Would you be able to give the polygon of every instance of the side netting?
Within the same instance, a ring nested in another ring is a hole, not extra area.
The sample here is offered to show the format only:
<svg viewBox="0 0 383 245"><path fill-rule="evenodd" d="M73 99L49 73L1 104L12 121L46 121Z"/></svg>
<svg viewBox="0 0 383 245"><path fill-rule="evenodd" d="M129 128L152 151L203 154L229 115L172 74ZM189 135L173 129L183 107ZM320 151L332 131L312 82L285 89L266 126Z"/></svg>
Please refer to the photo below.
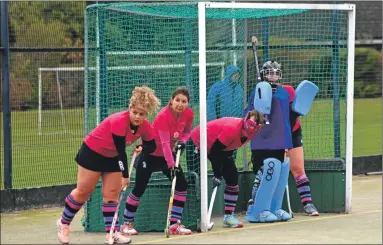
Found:
<svg viewBox="0 0 383 245"><path fill-rule="evenodd" d="M301 120L304 134L305 157L315 164L309 164L312 169L335 169L344 170L344 165L324 163L320 159L346 158L346 106L348 62L347 58L348 24L348 11L307 8L294 9L206 8L206 80L207 120L225 116L241 117L249 95L255 87L256 79L253 53L251 49L251 36L256 35L259 41L258 53L259 67L268 60L274 60L282 65L283 76L281 82L295 87L303 80L309 80L317 84L320 90L308 116ZM135 86L146 85L154 89L161 100L162 106L166 106L174 89L180 86L185 86L189 88L191 95L190 105L193 109L195 115L193 128L199 124L199 74L198 3L112 3L89 5L85 12L86 16L85 27L86 32L85 83L85 133L90 132L99 122L112 113L126 109L131 92ZM162 231L165 227L171 182L160 172L153 174L136 214L135 227L139 232L152 231ZM181 165L184 171L189 185L187 199L182 219L184 225L194 230L198 229L201 216L201 204L200 163L193 159L193 145L189 142L186 150L181 159ZM86 231L96 232L105 230L101 211L102 199L100 183L86 204L83 222ZM246 165L250 158L250 150L248 145L234 153L238 169L247 169ZM135 173L133 173L131 187L126 190L125 197L134 185ZM125 200L120 209L120 222L125 208ZM210 162L207 169L211 169Z"/></svg>

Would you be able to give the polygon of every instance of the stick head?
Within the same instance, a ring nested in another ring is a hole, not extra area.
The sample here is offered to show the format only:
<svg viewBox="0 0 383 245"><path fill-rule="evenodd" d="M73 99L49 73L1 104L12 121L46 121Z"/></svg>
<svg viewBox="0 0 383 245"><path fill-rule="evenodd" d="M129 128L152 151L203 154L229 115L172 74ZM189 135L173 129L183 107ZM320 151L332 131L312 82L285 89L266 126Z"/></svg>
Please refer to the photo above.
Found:
<svg viewBox="0 0 383 245"><path fill-rule="evenodd" d="M112 245L113 243L114 245L114 239L112 234L109 235L108 244Z"/></svg>
<svg viewBox="0 0 383 245"><path fill-rule="evenodd" d="M214 226L214 222L210 222L208 225L208 231L210 231Z"/></svg>
<svg viewBox="0 0 383 245"><path fill-rule="evenodd" d="M258 40L257 40L256 36L252 36L252 42L255 46L256 45L258 44Z"/></svg>

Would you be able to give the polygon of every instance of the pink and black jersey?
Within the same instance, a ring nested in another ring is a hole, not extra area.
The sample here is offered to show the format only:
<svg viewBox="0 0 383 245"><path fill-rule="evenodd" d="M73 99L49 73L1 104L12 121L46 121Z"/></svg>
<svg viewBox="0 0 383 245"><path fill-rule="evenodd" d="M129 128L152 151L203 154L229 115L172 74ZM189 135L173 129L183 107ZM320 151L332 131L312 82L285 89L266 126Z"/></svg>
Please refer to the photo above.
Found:
<svg viewBox="0 0 383 245"><path fill-rule="evenodd" d="M218 139L223 145L227 146L223 151L230 151L238 149L252 139L256 135L257 131L255 131L249 135L245 142L241 141L243 122L243 118L227 117L222 117L224 118L217 119L207 122L207 151L209 154L214 142ZM198 126L192 130L191 134L191 138L198 149L200 149L200 126Z"/></svg>
<svg viewBox="0 0 383 245"><path fill-rule="evenodd" d="M293 87L289 85L282 85L283 88L288 92L290 96L289 98L289 102L292 103L294 101L295 91ZM299 116L296 120L296 121L292 129L292 132L296 131L300 126Z"/></svg>
<svg viewBox="0 0 383 245"><path fill-rule="evenodd" d="M130 113L127 109L127 111L120 112L113 114L106 118L95 128L85 137L84 141L87 146L94 151L106 157L116 157L118 154L112 135L113 134L117 136L125 136L126 147L132 144L141 136L142 140L149 141L153 139L153 134L151 124L146 120L141 124L134 135L132 131L130 125L130 121L129 117Z"/></svg>
<svg viewBox="0 0 383 245"><path fill-rule="evenodd" d="M193 110L188 106L181 115L177 119L169 106L166 106L158 113L154 120L152 124L153 130L153 135L156 145L156 150L150 155L159 156L164 156L167 162L174 162L172 155L172 151L177 141L185 142L189 139L194 116Z"/></svg>

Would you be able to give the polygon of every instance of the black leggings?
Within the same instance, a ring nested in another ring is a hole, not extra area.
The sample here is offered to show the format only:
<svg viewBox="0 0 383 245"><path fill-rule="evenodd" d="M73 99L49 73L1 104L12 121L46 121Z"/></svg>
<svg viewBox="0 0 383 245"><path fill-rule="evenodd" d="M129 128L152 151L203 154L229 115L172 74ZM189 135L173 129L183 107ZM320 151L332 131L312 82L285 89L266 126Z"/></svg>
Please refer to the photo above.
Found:
<svg viewBox="0 0 383 245"><path fill-rule="evenodd" d="M214 156L208 155L208 160L212 163L213 172L223 177L226 183L227 184L233 186L238 184L238 173L237 168L234 161L235 153L231 152L231 153L228 152L226 157L221 161L214 160ZM200 152L191 140L187 143L187 155L186 157L187 161L187 165L188 171L195 171L200 177Z"/></svg>
<svg viewBox="0 0 383 245"><path fill-rule="evenodd" d="M268 158L274 158L278 159L282 163L284 162L285 154L285 150L283 149L279 150L252 150L252 155L251 157L253 165L253 171L255 175L257 172L263 165L264 160Z"/></svg>
<svg viewBox="0 0 383 245"><path fill-rule="evenodd" d="M166 175L170 181L171 179L170 169L169 171L166 161L164 157L160 157L149 155L145 157L142 153L136 158L136 174L135 185L132 192L136 197L142 197L145 191L152 173L154 172L161 171ZM177 175L175 190L178 191L187 191L188 185L183 172L179 165L179 171L176 172L176 177Z"/></svg>

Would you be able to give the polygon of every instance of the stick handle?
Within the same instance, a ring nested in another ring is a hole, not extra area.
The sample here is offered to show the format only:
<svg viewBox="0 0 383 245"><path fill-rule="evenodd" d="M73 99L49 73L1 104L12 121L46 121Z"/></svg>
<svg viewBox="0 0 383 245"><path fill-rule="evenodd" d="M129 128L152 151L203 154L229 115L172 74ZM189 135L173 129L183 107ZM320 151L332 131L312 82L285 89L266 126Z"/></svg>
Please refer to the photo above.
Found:
<svg viewBox="0 0 383 245"><path fill-rule="evenodd" d="M260 82L261 82L261 80L259 68L257 55L257 51L258 41L256 37L257 36L252 36L252 45L254 56L255 67L256 71L257 81Z"/></svg>

